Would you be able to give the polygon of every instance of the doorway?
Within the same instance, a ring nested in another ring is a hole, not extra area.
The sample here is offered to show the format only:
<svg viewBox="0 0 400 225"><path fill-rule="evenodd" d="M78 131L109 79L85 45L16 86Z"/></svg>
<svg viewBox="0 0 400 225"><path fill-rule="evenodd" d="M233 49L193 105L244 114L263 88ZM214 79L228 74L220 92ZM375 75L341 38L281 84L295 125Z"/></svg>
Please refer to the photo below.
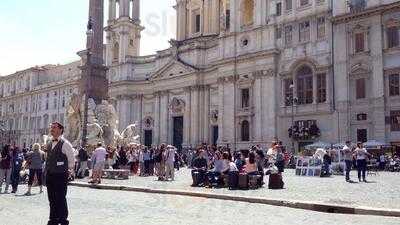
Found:
<svg viewBox="0 0 400 225"><path fill-rule="evenodd" d="M362 143L367 142L367 129L357 129L357 142L361 142Z"/></svg>
<svg viewBox="0 0 400 225"><path fill-rule="evenodd" d="M148 147L151 147L152 143L152 130L145 130L144 133L144 145Z"/></svg>
<svg viewBox="0 0 400 225"><path fill-rule="evenodd" d="M219 131L218 126L212 126L212 144L215 145L217 144L218 138L218 133Z"/></svg>
<svg viewBox="0 0 400 225"><path fill-rule="evenodd" d="M183 117L181 116L177 117L173 117L173 145L180 151L182 147L183 137Z"/></svg>

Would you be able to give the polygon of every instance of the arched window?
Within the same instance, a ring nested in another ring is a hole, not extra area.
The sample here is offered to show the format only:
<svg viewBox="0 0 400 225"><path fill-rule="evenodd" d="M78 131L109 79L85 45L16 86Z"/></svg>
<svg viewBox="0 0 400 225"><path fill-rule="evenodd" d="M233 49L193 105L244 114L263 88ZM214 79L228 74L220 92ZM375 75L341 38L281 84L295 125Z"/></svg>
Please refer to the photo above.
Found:
<svg viewBox="0 0 400 225"><path fill-rule="evenodd" d="M243 14L242 19L243 25L251 25L253 23L254 11L254 0L243 0L243 6L242 10Z"/></svg>
<svg viewBox="0 0 400 225"><path fill-rule="evenodd" d="M250 141L250 131L249 122L247 120L243 120L245 121L242 121L241 128L241 141Z"/></svg>
<svg viewBox="0 0 400 225"><path fill-rule="evenodd" d="M310 67L306 66L302 66L297 72L296 74L297 80L297 90L298 104L311 104L313 101L313 73Z"/></svg>
<svg viewBox="0 0 400 225"><path fill-rule="evenodd" d="M113 50L113 61L117 61L119 58L119 43L117 42L115 42Z"/></svg>

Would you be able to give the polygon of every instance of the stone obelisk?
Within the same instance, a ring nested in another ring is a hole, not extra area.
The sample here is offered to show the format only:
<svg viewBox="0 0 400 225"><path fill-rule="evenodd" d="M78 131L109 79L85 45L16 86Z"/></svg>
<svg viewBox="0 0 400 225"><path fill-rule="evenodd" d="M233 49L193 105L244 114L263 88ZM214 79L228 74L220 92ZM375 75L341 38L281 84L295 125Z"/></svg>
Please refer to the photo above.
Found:
<svg viewBox="0 0 400 225"><path fill-rule="evenodd" d="M87 37L86 50L79 52L78 54L82 59L82 64L80 67L81 71L81 78L79 86L79 93L83 100L82 137L82 145L86 145L88 114L88 99L93 99L96 104L100 104L101 101L108 98L108 81L106 75L107 68L105 66L103 62L103 37L104 29L103 31L104 9L104 0L89 0L89 18L87 28Z"/></svg>

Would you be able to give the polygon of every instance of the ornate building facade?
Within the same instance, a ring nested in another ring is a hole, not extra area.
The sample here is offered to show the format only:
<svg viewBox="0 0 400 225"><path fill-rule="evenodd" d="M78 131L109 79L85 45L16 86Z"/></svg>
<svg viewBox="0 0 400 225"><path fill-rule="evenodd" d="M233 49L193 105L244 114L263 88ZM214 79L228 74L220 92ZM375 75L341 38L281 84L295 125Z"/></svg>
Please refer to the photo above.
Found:
<svg viewBox="0 0 400 225"><path fill-rule="evenodd" d="M139 56L142 26L140 21L139 0L109 0L109 16L106 28L106 64L109 69L107 75L110 83L109 95L114 101L120 120L120 130L135 121L141 129L141 141L147 145L156 145L164 142L181 146L194 146L202 142L228 145L233 149L243 149L255 144L268 145L273 139L280 139L286 145L294 144L295 150L315 141L340 142L350 139L354 141L369 139L391 142L399 141L400 120L396 119L398 110L400 57L399 50L399 1L389 0L382 1L374 0L363 1L301 0L176 0L177 26L176 40L170 40L171 47L148 56Z"/></svg>

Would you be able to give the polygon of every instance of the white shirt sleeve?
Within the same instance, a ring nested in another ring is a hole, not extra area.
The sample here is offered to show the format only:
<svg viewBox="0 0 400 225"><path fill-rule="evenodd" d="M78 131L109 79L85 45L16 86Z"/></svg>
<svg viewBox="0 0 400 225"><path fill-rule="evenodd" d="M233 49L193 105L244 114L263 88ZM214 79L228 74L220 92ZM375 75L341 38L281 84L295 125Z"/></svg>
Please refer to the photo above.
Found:
<svg viewBox="0 0 400 225"><path fill-rule="evenodd" d="M67 156L68 162L68 168L70 169L74 169L75 163L75 157L74 150L71 144L66 140L64 140L64 143L62 147L62 152Z"/></svg>

